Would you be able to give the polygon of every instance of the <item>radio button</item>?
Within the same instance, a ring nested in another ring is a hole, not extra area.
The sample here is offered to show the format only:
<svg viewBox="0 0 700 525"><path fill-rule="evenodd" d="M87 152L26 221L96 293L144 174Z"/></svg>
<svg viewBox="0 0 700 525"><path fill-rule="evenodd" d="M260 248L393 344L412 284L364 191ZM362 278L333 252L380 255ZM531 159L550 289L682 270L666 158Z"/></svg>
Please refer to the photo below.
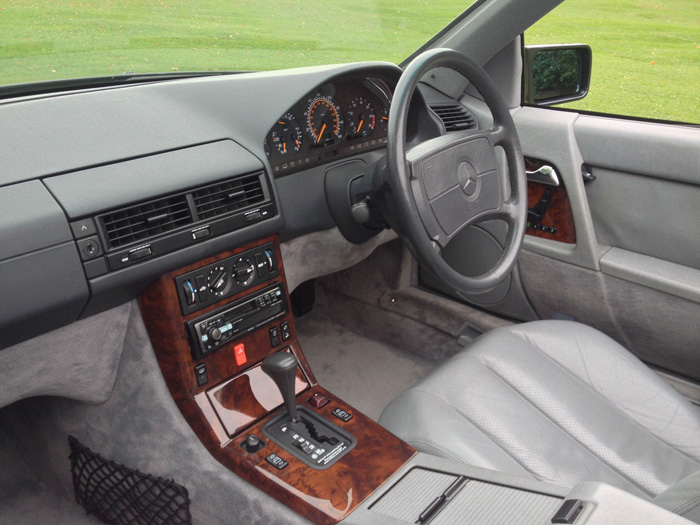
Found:
<svg viewBox="0 0 700 525"><path fill-rule="evenodd" d="M214 327L209 330L208 331L208 338L214 342L215 342L219 341L222 337L222 332L218 327Z"/></svg>

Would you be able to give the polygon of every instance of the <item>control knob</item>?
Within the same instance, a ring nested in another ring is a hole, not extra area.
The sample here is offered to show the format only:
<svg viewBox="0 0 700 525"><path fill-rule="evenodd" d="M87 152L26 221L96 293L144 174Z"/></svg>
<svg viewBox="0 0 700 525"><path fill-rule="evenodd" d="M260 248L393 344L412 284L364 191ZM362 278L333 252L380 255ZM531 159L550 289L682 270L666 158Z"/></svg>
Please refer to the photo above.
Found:
<svg viewBox="0 0 700 525"><path fill-rule="evenodd" d="M217 327L211 327L207 332L208 338L212 341L217 342L221 339L223 334L222 334L221 330Z"/></svg>
<svg viewBox="0 0 700 525"><path fill-rule="evenodd" d="M227 292L230 288L230 277L228 271L222 266L218 266L211 270L208 276L207 284L210 291L215 295L220 296Z"/></svg>
<svg viewBox="0 0 700 525"><path fill-rule="evenodd" d="M233 266L233 275L235 279L239 284L243 284L245 285L250 283L254 277L255 267L251 260L246 257L242 257L235 262Z"/></svg>

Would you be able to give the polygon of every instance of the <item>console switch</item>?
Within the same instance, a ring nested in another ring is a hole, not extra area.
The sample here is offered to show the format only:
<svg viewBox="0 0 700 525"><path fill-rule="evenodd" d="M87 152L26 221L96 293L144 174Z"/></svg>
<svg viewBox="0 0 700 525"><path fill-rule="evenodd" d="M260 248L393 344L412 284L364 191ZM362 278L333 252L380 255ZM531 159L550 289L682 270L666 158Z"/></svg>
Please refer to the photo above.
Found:
<svg viewBox="0 0 700 525"><path fill-rule="evenodd" d="M282 322L280 327L281 329L281 333L282 341L286 341L290 339L291 337L290 327L288 321L283 321L285 322Z"/></svg>
<svg viewBox="0 0 700 525"><path fill-rule="evenodd" d="M340 419L344 422L348 422L352 419L353 415L339 408L335 408L332 413L334 416Z"/></svg>
<svg viewBox="0 0 700 525"><path fill-rule="evenodd" d="M247 357L245 351L245 346L242 342L234 347L235 359L237 366L241 366L247 362Z"/></svg>
<svg viewBox="0 0 700 525"><path fill-rule="evenodd" d="M255 253L255 263L258 277L262 279L267 275L268 271L268 265L263 254L261 253Z"/></svg>
<svg viewBox="0 0 700 525"><path fill-rule="evenodd" d="M199 386L204 386L208 381L208 376L205 363L197 365L194 369L198 387Z"/></svg>
<svg viewBox="0 0 700 525"><path fill-rule="evenodd" d="M326 405L330 402L329 398L317 392L312 397L308 399L309 404L315 408L319 409Z"/></svg>
<svg viewBox="0 0 700 525"><path fill-rule="evenodd" d="M288 466L288 462L287 462L275 454L273 453L266 457L266 461L272 465L280 471Z"/></svg>
<svg viewBox="0 0 700 525"><path fill-rule="evenodd" d="M254 453L260 450L266 446L266 443L259 438L258 436L251 434L239 445L249 453Z"/></svg>
<svg viewBox="0 0 700 525"><path fill-rule="evenodd" d="M279 328L277 326L273 326L275 327L270 328L269 332L270 334L270 341L271 345L273 348L277 346L281 343L280 338L279 332Z"/></svg>

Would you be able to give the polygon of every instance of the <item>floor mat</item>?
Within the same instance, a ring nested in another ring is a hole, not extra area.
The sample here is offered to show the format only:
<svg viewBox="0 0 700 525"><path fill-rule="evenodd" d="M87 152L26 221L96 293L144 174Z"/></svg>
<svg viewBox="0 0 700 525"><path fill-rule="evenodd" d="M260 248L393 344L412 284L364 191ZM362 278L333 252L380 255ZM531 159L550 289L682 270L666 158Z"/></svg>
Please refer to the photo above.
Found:
<svg viewBox="0 0 700 525"><path fill-rule="evenodd" d="M437 364L387 344L370 339L345 328L325 315L318 308L310 313L295 320L297 334L303 350L320 385L350 404L372 419L377 420L386 405L431 370Z"/></svg>

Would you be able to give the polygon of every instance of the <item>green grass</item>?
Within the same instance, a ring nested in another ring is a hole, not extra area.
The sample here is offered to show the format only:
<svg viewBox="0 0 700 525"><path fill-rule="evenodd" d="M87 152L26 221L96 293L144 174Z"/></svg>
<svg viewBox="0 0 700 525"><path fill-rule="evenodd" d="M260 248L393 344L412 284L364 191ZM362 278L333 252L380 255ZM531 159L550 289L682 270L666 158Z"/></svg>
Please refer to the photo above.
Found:
<svg viewBox="0 0 700 525"><path fill-rule="evenodd" d="M568 0L525 33L525 44L588 43L593 49L593 68L590 92L584 100L562 106L589 111L656 119L700 123L700 6L698 0Z"/></svg>
<svg viewBox="0 0 700 525"><path fill-rule="evenodd" d="M380 0L361 2L286 0L278 1L178 0L9 0L0 6L0 84L113 74L208 70L266 70L319 64L369 60L402 61L468 6L463 0L430 1ZM617 114L700 123L700 1L694 0L568 0L525 34L527 44L587 42L593 49L593 75L590 93L584 100L564 107Z"/></svg>
<svg viewBox="0 0 700 525"><path fill-rule="evenodd" d="M287 0L278 1L174 0L10 0L0 8L0 82L5 84L40 80L140 72L198 71L203 70L268 70L310 65L370 60L402 61L467 7L463 0L431 1L378 0L366 2Z"/></svg>

